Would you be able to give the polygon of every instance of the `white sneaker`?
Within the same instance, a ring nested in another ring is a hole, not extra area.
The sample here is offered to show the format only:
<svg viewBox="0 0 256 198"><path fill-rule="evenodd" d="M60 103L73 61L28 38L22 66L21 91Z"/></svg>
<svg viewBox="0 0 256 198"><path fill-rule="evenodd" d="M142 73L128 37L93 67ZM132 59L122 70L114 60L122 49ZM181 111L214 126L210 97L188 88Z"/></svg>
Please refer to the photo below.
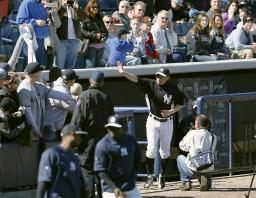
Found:
<svg viewBox="0 0 256 198"><path fill-rule="evenodd" d="M163 189L165 186L165 178L160 174L159 173L158 182L158 187L159 189Z"/></svg>
<svg viewBox="0 0 256 198"><path fill-rule="evenodd" d="M154 176L152 175L148 175L146 183L144 184L144 188L150 188L153 184L154 180Z"/></svg>

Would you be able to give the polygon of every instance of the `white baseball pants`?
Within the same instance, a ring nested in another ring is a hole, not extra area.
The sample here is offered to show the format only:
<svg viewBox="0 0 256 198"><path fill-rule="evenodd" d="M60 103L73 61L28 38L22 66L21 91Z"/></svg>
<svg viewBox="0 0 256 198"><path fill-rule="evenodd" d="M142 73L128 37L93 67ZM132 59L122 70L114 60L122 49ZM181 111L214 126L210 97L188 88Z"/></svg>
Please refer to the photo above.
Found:
<svg viewBox="0 0 256 198"><path fill-rule="evenodd" d="M173 119L169 119L165 122L160 122L149 116L148 116L146 124L146 128L147 142L148 140L146 155L149 158L155 158L158 151L157 148L158 139L160 142L160 148L159 152L162 159L167 159L170 155L170 146L173 133Z"/></svg>

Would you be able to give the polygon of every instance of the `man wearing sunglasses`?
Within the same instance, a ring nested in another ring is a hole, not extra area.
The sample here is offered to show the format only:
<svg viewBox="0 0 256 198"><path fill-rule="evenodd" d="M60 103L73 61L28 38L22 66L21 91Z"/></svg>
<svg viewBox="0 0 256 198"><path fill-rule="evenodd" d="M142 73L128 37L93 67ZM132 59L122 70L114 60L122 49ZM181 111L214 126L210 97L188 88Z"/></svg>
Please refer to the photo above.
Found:
<svg viewBox="0 0 256 198"><path fill-rule="evenodd" d="M170 78L170 71L166 68L162 68L157 72L155 73L156 77L156 80L141 78L133 74L129 73L125 71L122 64L119 61L117 64L119 73L129 80L135 83L139 89L141 89L145 93L145 97L147 105L149 109L149 115L147 119L146 126L147 140L148 142L146 154L146 164L148 176L147 180L144 186L145 188L149 188L152 186L154 178L153 174L154 160L158 152L157 147L158 140L160 143L160 150L159 150L161 158L161 171L159 175L158 182L158 188L165 188L165 182L164 177L170 154L170 147L173 131L173 115L181 109L183 104L183 96L178 87L175 85L169 82Z"/></svg>

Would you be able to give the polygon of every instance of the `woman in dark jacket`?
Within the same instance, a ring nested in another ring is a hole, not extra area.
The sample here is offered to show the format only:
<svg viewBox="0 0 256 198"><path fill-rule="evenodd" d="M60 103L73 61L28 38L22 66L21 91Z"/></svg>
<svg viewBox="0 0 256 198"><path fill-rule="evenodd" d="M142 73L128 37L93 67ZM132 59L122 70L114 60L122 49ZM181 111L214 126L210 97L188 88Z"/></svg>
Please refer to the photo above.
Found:
<svg viewBox="0 0 256 198"><path fill-rule="evenodd" d="M100 6L96 0L90 0L87 5L85 9L86 16L84 20L81 23L81 30L82 34L81 37L85 39L89 39L89 44L87 54L85 55L86 63L86 67L89 68L95 67L99 67L102 65L100 64L104 53L105 43L108 37L108 32L102 19L102 17L100 13Z"/></svg>
<svg viewBox="0 0 256 198"><path fill-rule="evenodd" d="M226 48L225 41L225 37L223 21L221 14L217 13L216 12L213 16L210 26L211 45L211 46L215 53L218 57L219 61L220 59L222 60L229 59L229 50L227 46Z"/></svg>
<svg viewBox="0 0 256 198"><path fill-rule="evenodd" d="M213 49L211 45L211 42L209 30L209 19L207 15L203 13L198 16L196 23L191 32L192 32L188 47L190 50L190 55L192 55L192 61L212 61L217 60L217 58Z"/></svg>

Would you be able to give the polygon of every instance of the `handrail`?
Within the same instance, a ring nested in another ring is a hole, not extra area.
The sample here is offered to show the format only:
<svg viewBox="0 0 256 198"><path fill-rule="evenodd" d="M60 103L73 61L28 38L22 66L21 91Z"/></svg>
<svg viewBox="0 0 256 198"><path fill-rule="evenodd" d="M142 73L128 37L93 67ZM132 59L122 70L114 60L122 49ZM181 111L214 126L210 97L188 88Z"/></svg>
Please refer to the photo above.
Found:
<svg viewBox="0 0 256 198"><path fill-rule="evenodd" d="M114 108L115 112L118 112L116 113L126 111L131 111L135 113L147 113L149 111L147 107L141 107L133 106L133 107L131 106L129 107L116 107Z"/></svg>
<svg viewBox="0 0 256 198"><path fill-rule="evenodd" d="M139 107L135 106L131 107L115 107L114 110L117 115L123 118L127 117L127 134L129 134L135 136L135 127L134 114L146 113L150 112L149 111L148 107ZM160 154L158 153L154 161L154 170L155 176L159 176L158 175L160 171ZM147 143L147 141L136 141L141 145L146 145ZM145 177L148 175L146 174L137 174L138 177Z"/></svg>
<svg viewBox="0 0 256 198"><path fill-rule="evenodd" d="M215 103L219 102L224 103L228 103L229 105L228 123L229 133L229 175L232 176L232 171L233 167L232 160L232 103L237 102L251 102L256 101L256 92L248 92L246 93L239 93L227 94L215 95L205 96L201 96L197 98L197 113L199 114L206 113L206 109L204 108L204 104L209 103Z"/></svg>
<svg viewBox="0 0 256 198"><path fill-rule="evenodd" d="M227 94L215 95L205 96L201 96L197 98L197 112L200 113L204 113L204 109L203 104L207 102L208 103L215 103L220 102L224 103L235 102L241 102L256 101L256 92L249 92L247 93L239 93Z"/></svg>
<svg viewBox="0 0 256 198"><path fill-rule="evenodd" d="M132 66L126 66L127 71L135 74L140 76L153 75L158 71L160 67L168 68L171 72L172 75L179 74L197 73L204 72L218 72L227 71L229 72L235 70L247 70L256 69L256 59L237 59L233 60L229 60L201 62L189 62L179 63L157 64L152 64ZM116 66L111 67L92 68L80 69L75 69L76 73L79 75L79 79L89 79L93 71L103 71L105 78L112 77L123 78L118 71ZM48 80L48 71L42 71L42 79Z"/></svg>
<svg viewBox="0 0 256 198"><path fill-rule="evenodd" d="M135 126L134 117L134 113L146 113L148 112L148 108L146 107L115 107L114 109L115 113L119 116L123 118L127 117L127 134L129 134L135 136Z"/></svg>

